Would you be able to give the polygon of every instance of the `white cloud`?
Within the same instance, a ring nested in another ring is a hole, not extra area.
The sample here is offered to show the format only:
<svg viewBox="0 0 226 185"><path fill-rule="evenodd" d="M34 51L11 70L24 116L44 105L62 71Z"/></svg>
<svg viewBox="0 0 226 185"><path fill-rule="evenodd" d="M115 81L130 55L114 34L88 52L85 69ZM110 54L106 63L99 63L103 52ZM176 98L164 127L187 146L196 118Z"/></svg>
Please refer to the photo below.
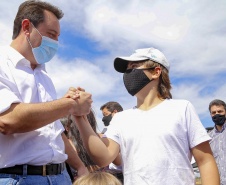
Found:
<svg viewBox="0 0 226 185"><path fill-rule="evenodd" d="M76 88L80 86L81 87L85 89L87 90L85 91L92 93L94 97L95 96L100 96L105 94L111 90L115 85L115 81L113 77L110 75L103 73L102 69L99 67L89 62L82 59L76 59L69 61L65 62L65 60L64 59L55 57L51 62L46 65L47 66L47 70L50 75L57 90L59 97L59 98L65 94L69 87L74 87Z"/></svg>
<svg viewBox="0 0 226 185"><path fill-rule="evenodd" d="M176 86L173 86L172 95L173 93L173 98L180 99L186 99L190 101L194 106L198 114L203 118L209 118L209 109L208 111L209 103L214 99L220 99L224 101L226 100L226 94L223 92L226 92L226 84L225 82L221 83L221 85L220 87L216 86L212 86L213 90L211 91L213 92L205 93L206 89L206 84L203 84L196 81L197 82L185 82L181 83ZM212 85L214 84L209 84Z"/></svg>
<svg viewBox="0 0 226 185"><path fill-rule="evenodd" d="M184 84L180 84L177 86L173 86L172 95L173 93L173 98L180 99L186 99L190 101L195 107L198 114L202 114L207 112L206 111L208 110L208 101L210 98L210 96L202 96L200 95L200 91L204 88L201 84L193 83L182 83Z"/></svg>
<svg viewBox="0 0 226 185"><path fill-rule="evenodd" d="M148 1L140 1L134 0L127 4L117 1L109 1L99 0L83 6L84 11L79 10L82 15L80 24L81 32L87 34L87 37L99 42L99 46L112 52L125 55L125 51L130 52L139 47L155 46L163 50L169 57L172 67L171 69L177 74L189 76L192 69L194 75L200 75L205 76L212 68L212 75L224 70L226 66L221 62L224 58L224 52L226 48L224 32L219 28L222 28L222 22L225 22L226 16L225 10L226 4L224 1L213 2L211 1L200 2L192 1L154 1L151 3ZM78 26L74 23L74 27Z"/></svg>

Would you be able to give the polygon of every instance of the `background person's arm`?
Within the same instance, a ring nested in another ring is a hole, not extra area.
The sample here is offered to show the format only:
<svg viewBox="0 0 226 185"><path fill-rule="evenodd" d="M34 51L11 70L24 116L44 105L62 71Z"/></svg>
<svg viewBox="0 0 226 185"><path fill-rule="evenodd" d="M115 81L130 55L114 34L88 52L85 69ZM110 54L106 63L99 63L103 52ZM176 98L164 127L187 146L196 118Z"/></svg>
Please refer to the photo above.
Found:
<svg viewBox="0 0 226 185"><path fill-rule="evenodd" d="M78 117L79 116L73 116L75 120L76 124L78 128L85 147L91 158L98 166L103 167L107 166L108 165L116 158L119 153L120 148L119 144L112 140L107 138L102 138L102 141L98 136L93 130L90 124L86 118L82 116Z"/></svg>
<svg viewBox="0 0 226 185"><path fill-rule="evenodd" d="M71 167L78 171L78 177L83 175L89 173L88 169L86 168L84 164L79 157L77 152L75 148L65 135L66 134L62 133L62 137L65 145L65 152L68 156L68 159L66 161Z"/></svg>
<svg viewBox="0 0 226 185"><path fill-rule="evenodd" d="M192 149L192 153L198 166L200 173L202 185L220 185L220 179L218 170L217 165L214 158L208 141L200 144L193 148Z"/></svg>
<svg viewBox="0 0 226 185"><path fill-rule="evenodd" d="M12 104L10 108L6 111L0 114L0 132L4 134L8 134L28 132L42 127L59 119L69 114L81 115L85 115L89 113L91 106L92 101L91 94L84 92L79 91L79 96L75 90L70 88L69 90L63 98L49 102L31 104L33 103L16 103Z"/></svg>

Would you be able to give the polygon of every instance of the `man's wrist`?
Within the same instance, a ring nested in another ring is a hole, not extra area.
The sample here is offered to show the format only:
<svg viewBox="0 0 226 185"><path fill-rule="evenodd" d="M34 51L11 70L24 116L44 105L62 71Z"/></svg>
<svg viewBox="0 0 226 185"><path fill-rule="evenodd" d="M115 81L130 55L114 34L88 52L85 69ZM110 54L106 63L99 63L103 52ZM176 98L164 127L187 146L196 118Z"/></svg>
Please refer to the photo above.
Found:
<svg viewBox="0 0 226 185"><path fill-rule="evenodd" d="M78 104L75 102L77 101L70 98L62 98L67 105L68 107L68 115L71 114L77 114L77 108Z"/></svg>

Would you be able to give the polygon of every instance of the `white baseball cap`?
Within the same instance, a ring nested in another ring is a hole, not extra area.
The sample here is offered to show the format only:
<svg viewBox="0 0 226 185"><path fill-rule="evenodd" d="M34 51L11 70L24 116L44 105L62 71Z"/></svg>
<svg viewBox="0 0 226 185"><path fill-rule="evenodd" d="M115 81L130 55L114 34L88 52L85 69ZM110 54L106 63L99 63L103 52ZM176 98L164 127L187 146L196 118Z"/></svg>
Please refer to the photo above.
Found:
<svg viewBox="0 0 226 185"><path fill-rule="evenodd" d="M133 54L128 57L116 57L114 61L114 67L116 71L123 73L126 71L127 67L129 61L142 61L149 60L149 59L162 65L169 71L170 66L166 58L162 52L157 49L150 47L152 48L137 49Z"/></svg>

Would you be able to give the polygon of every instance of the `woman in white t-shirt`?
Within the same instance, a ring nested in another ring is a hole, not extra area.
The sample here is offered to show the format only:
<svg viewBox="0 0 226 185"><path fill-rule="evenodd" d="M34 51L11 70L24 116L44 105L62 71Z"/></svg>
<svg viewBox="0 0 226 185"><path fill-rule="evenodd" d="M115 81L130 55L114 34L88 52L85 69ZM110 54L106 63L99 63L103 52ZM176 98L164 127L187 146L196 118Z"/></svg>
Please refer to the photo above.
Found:
<svg viewBox="0 0 226 185"><path fill-rule="evenodd" d="M111 163L116 157L120 150L123 163L122 168L124 176L124 185L145 185L149 184L158 185L182 185L188 185L195 184L195 178L191 163L191 159L193 154L199 168L203 185L211 184L212 185L219 185L220 183L218 170L209 145L210 138L200 121L192 104L188 101L184 100L173 100L170 92L171 86L168 73L169 69L169 64L162 52L153 48L137 49L130 57L117 57L114 61L114 67L119 72L124 73L123 80L128 93L137 98L137 105L133 108L116 114L101 141L92 130L87 122L85 117L75 117L77 125L80 131L84 143L93 160L100 166L105 166Z"/></svg>

